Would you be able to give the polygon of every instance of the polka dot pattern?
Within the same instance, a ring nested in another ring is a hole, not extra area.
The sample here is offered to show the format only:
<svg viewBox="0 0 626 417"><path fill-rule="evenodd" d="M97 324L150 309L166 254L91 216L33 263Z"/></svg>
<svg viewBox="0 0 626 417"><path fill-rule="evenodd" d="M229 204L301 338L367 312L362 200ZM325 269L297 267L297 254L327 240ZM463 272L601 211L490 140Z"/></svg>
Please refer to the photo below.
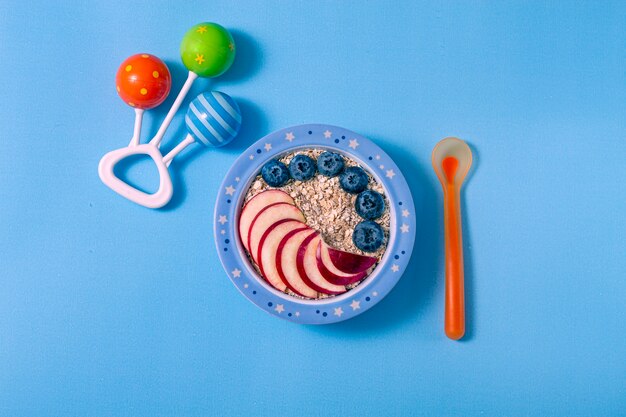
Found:
<svg viewBox="0 0 626 417"><path fill-rule="evenodd" d="M336 126L318 125L302 125L280 130L260 139L246 150L233 166L222 182L222 189L232 188L234 193L220 193L215 208L215 228L216 244L221 262L234 285L252 302L267 312L277 317L304 324L327 324L345 320L356 316L371 308L388 294L407 267L415 240L416 218L415 208L408 185L394 161L377 146L366 138ZM391 232L386 254L381 264L361 285L342 295L318 302L303 303L298 299L284 294L280 294L268 287L241 252L237 243L239 238L234 228L224 227L219 221L219 216L229 220L237 218L242 196L246 191L246 187L236 187L256 175L265 162L293 149L304 147L319 147L346 154L364 162L385 188L396 227ZM385 166L385 171L378 170L379 164ZM387 175L389 169L394 175ZM268 149L266 153L260 149Z"/></svg>
<svg viewBox="0 0 626 417"><path fill-rule="evenodd" d="M165 63L155 56L148 54L138 54L127 58L120 66L116 78L116 89L121 98L130 106L142 109L148 109L156 107L163 102L169 93L171 86L171 75Z"/></svg>

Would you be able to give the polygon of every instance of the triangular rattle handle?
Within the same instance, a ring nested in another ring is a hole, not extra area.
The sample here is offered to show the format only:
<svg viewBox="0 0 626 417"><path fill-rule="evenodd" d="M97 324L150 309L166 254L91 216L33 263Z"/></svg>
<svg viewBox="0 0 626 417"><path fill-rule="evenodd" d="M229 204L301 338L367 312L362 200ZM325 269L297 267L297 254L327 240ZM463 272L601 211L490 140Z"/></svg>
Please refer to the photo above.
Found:
<svg viewBox="0 0 626 417"><path fill-rule="evenodd" d="M99 175L103 183L120 195L138 204L148 208L160 208L167 204L171 199L173 192L173 187L170 175L163 156L157 147L152 144L144 144L142 145L130 146L109 152L101 159L98 169ZM150 156L154 161L158 170L160 178L159 190L151 195L133 187L120 179L115 175L114 170L115 165L121 160L133 155L144 154Z"/></svg>

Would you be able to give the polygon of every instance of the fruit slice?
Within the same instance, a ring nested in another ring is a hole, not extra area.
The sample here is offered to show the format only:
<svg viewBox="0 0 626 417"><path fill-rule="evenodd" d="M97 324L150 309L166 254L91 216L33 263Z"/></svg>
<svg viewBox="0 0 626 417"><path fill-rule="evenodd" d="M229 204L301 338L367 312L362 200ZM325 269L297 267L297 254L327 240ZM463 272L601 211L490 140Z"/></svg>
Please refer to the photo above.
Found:
<svg viewBox="0 0 626 417"><path fill-rule="evenodd" d="M357 274L366 271L377 262L377 258L375 257L367 256L343 251L333 248L322 242L321 245L321 250L326 253L324 257L328 256L328 258L337 269L347 274Z"/></svg>
<svg viewBox="0 0 626 417"><path fill-rule="evenodd" d="M289 232L296 230L296 231L311 230L304 223L293 220L287 220L283 219L269 227L267 232L262 239L259 249L258 265L264 278L276 289L284 292L287 287L278 274L276 262L276 254L283 239Z"/></svg>
<svg viewBox="0 0 626 417"><path fill-rule="evenodd" d="M316 290L307 285L304 281L298 270L297 263L297 258L298 250L304 240L312 234L318 234L315 230L308 228L304 230L294 230L285 235L282 240L276 253L276 263L278 275L285 285L295 293L302 296L310 298L317 298L318 294Z"/></svg>
<svg viewBox="0 0 626 417"><path fill-rule="evenodd" d="M330 260L327 251L322 251L322 244L321 240L316 249L316 257L317 265L321 274L326 280L335 285L348 285L359 281L367 275L367 271L356 274L347 274L336 268Z"/></svg>
<svg viewBox="0 0 626 417"><path fill-rule="evenodd" d="M251 224L260 211L271 204L283 202L294 205L294 200L285 192L278 190L268 190L258 194L248 201L242 210L239 219L239 230L241 241L245 248L248 250L248 238Z"/></svg>
<svg viewBox="0 0 626 417"><path fill-rule="evenodd" d="M248 250L254 261L258 264L257 257L260 240L267 229L276 222L285 219L290 219L304 222L305 220L303 213L296 207L288 203L274 203L262 209L252 222L248 238Z"/></svg>
<svg viewBox="0 0 626 417"><path fill-rule="evenodd" d="M278 244L286 234L292 230L308 228L308 226L300 221L291 219L282 219L273 224L268 228L260 239L256 257L257 263L262 274L264 273L264 264L266 264L268 260L272 260L271 251L278 248Z"/></svg>
<svg viewBox="0 0 626 417"><path fill-rule="evenodd" d="M315 233L308 236L302 243L298 250L296 262L299 274L307 285L317 291L325 294L334 295L343 293L347 291L344 286L334 285L324 278L317 265L317 260L316 256L317 248L321 239L319 234Z"/></svg>

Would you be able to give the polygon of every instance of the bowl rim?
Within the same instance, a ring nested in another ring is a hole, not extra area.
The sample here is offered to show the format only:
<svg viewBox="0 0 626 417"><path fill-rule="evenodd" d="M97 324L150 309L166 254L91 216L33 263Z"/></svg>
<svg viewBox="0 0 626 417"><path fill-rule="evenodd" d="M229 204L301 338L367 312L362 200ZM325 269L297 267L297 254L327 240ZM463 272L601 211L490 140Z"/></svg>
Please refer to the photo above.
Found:
<svg viewBox="0 0 626 417"><path fill-rule="evenodd" d="M233 164L220 185L214 211L214 235L217 252L225 271L237 289L258 307L275 316L301 324L327 324L346 320L367 311L385 297L396 284L404 272L412 254L415 238L416 214L412 196L406 180L397 166L389 156L373 142L359 134L337 126L322 124L305 124L285 128L266 135L251 145ZM384 189L390 207L390 219L389 236L385 252L375 270L355 288L340 295L318 300L301 299L278 291L266 283L251 264L240 241L238 230L238 216L248 190L265 162L289 152L311 148L332 150L354 160L366 169Z"/></svg>

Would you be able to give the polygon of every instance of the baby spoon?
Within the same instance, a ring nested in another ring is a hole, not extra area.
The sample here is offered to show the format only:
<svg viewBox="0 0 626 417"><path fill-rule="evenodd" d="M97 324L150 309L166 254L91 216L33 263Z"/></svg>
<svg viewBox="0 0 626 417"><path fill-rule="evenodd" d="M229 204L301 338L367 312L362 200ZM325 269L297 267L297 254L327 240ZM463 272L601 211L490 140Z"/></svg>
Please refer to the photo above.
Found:
<svg viewBox="0 0 626 417"><path fill-rule="evenodd" d="M472 154L468 144L457 138L449 137L440 141L433 150L432 157L432 164L438 178L442 185L444 198L445 252L445 333L451 339L457 340L463 337L465 329L464 282L464 273L460 195L460 189L472 163Z"/></svg>

